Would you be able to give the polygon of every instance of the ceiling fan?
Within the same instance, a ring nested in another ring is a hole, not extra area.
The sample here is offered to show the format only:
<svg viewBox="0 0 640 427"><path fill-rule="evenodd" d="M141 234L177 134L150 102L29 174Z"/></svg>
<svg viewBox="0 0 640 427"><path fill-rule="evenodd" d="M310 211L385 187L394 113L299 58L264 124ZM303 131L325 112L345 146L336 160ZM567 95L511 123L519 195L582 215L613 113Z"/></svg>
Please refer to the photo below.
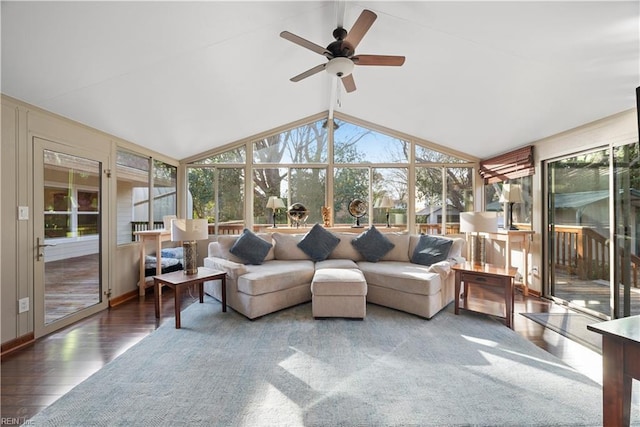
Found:
<svg viewBox="0 0 640 427"><path fill-rule="evenodd" d="M285 39L326 57L330 61L319 65L291 78L291 82L296 82L325 70L330 74L340 78L347 92L355 91L356 87L352 72L355 65L364 66L402 66L405 60L405 56L375 55L356 55L355 50L377 17L376 13L365 9L358 18L349 32L339 25L333 32L334 41L325 48L287 31L280 32L280 36Z"/></svg>

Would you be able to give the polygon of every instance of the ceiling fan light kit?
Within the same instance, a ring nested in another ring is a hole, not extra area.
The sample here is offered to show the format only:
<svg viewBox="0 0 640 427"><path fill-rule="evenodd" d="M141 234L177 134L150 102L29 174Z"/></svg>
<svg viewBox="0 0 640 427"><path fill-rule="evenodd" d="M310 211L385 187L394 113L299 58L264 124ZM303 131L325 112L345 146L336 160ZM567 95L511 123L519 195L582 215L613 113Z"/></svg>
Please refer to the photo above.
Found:
<svg viewBox="0 0 640 427"><path fill-rule="evenodd" d="M354 68L354 62L346 57L337 57L332 59L326 64L325 69L330 75L334 75L338 77L346 76L352 73Z"/></svg>
<svg viewBox="0 0 640 427"><path fill-rule="evenodd" d="M296 82L325 70L331 75L340 78L347 92L355 92L356 86L352 73L355 65L364 66L402 66L405 60L405 56L375 55L355 55L356 48L373 23L378 18L374 12L364 9L349 32L340 26L333 31L334 40L325 48L287 31L280 32L281 37L312 51L328 58L328 63L321 64L291 78L291 81Z"/></svg>

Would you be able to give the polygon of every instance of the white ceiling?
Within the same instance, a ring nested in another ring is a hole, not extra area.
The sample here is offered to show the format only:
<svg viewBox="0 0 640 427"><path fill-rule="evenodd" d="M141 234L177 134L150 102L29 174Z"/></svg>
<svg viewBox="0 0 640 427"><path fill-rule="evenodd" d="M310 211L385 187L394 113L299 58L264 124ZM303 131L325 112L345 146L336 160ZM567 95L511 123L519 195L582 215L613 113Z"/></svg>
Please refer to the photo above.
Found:
<svg viewBox="0 0 640 427"><path fill-rule="evenodd" d="M484 158L609 115L635 107L635 87L640 86L640 1L540 2L507 1L440 2L322 1L250 2L1 2L2 36L1 92L180 160L181 159L330 109L332 78L324 72L293 84L289 78L325 61L324 57L278 37L284 29L323 46L330 44L340 10L344 9L344 25L348 30L364 8L374 11L379 17L358 47L357 53L405 55L408 59L403 67L355 67L354 76L358 89L349 95L341 91L335 110Z"/></svg>

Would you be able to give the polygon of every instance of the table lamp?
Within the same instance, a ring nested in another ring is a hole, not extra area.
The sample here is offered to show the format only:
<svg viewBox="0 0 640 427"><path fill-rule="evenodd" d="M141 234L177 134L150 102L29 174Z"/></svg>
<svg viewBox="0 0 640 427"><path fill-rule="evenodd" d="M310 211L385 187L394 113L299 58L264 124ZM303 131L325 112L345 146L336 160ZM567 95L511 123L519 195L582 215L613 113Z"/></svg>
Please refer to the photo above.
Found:
<svg viewBox="0 0 640 427"><path fill-rule="evenodd" d="M189 275L197 274L198 270L197 263L197 240L204 240L208 239L208 223L207 219L174 219L171 223L171 241L182 241L183 247L184 274Z"/></svg>
<svg viewBox="0 0 640 427"><path fill-rule="evenodd" d="M513 223L513 205L516 203L522 203L523 201L521 186L517 184L507 184L502 185L502 193L499 200L500 203L508 203L509 217L508 229L511 230L519 230ZM507 229L506 223L504 228Z"/></svg>
<svg viewBox="0 0 640 427"><path fill-rule="evenodd" d="M377 208L381 208L386 209L386 227L390 229L390 221L389 217L390 217L389 209L394 207L393 206L393 202L389 196L386 195L379 199L378 202L375 207Z"/></svg>
<svg viewBox="0 0 640 427"><path fill-rule="evenodd" d="M282 208L286 207L285 206L282 200L276 196L270 196L267 202L267 203L266 207L272 209L273 228L277 228L276 223L276 210Z"/></svg>
<svg viewBox="0 0 640 427"><path fill-rule="evenodd" d="M485 239L478 233L485 232L497 232L498 228L498 216L497 212L462 212L460 215L460 232L470 234L475 233L470 240L471 244L470 253L471 251L471 263L484 265L486 262Z"/></svg>

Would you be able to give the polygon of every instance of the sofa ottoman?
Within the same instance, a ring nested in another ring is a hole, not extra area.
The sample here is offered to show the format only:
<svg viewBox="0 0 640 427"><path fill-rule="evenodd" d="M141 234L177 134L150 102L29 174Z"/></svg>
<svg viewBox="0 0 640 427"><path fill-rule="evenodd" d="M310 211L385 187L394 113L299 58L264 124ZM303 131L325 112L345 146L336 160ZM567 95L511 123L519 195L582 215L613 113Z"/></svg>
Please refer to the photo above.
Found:
<svg viewBox="0 0 640 427"><path fill-rule="evenodd" d="M367 284L362 272L356 268L323 268L316 270L311 284L312 302L312 313L314 318L325 317L366 318L366 306Z"/></svg>

